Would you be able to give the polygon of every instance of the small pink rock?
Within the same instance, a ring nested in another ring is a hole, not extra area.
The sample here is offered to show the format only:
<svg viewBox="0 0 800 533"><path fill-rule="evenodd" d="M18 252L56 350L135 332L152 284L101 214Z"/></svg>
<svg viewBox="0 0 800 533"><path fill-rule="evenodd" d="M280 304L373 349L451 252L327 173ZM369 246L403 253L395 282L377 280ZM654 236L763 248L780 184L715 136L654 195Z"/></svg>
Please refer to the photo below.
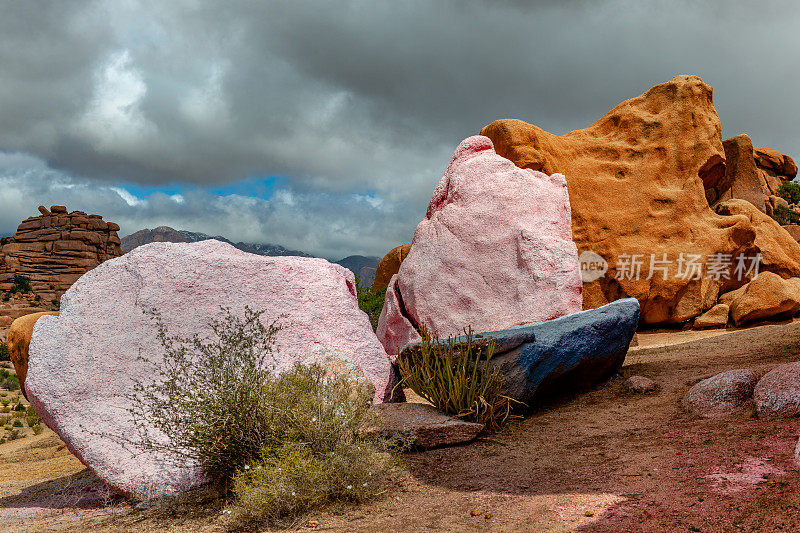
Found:
<svg viewBox="0 0 800 533"><path fill-rule="evenodd" d="M522 169L497 154L490 139L483 136L472 136L458 146L444 175L434 190L425 219L417 227L409 254L402 263L394 283L387 288L387 299L382 313L379 337L389 353L396 354L401 348L400 343L414 337L413 325L424 325L434 338L463 334L463 328L470 326L477 332L500 330L525 323L543 321L580 311L582 307L582 288L577 249L572 239L570 206L565 177L560 174L548 175L528 169Z"/></svg>
<svg viewBox="0 0 800 533"><path fill-rule="evenodd" d="M153 452L135 454L107 437L136 434L123 394L130 393L135 380L144 383L156 379L156 369L139 359L141 353L156 361L164 356L152 320L142 310L157 309L170 335L185 337L209 334L209 320L223 318L222 305L241 315L246 304L256 311L265 310L262 320L266 325L277 319L286 326L276 337L275 352L279 371L287 369L297 361L325 350L337 351L356 362L376 390L375 401L382 401L390 392L390 360L373 333L367 316L357 305L354 276L349 270L321 259L294 257L266 257L242 252L225 243L212 240L195 243L154 243L139 247L124 256L108 261L81 277L61 298L61 315L37 321L30 346L26 386L29 400L47 425L59 435L75 455L109 485L124 494L140 498L177 492L204 481L197 466Z"/></svg>

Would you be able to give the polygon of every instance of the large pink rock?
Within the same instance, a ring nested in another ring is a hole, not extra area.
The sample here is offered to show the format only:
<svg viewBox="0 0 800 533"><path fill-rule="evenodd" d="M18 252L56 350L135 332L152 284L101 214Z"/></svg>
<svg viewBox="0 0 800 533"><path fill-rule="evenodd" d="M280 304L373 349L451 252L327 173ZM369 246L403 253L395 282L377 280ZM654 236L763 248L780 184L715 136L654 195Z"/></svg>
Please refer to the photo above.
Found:
<svg viewBox="0 0 800 533"><path fill-rule="evenodd" d="M145 383L156 378L156 369L138 359L140 353L158 361L164 354L151 318L142 311L155 308L160 314L169 334L185 337L209 334L209 320L223 318L222 305L241 315L246 304L255 310L267 310L261 319L267 324L285 314L279 321L287 327L278 333L275 346L279 371L320 350L334 350L355 361L375 387L377 403L389 393L390 360L371 329L367 315L357 305L354 276L349 270L321 259L296 257L267 257L245 253L225 243L211 240L197 243L154 243L142 246L121 257L106 262L81 277L62 297L60 316L37 321L30 346L26 386L29 400L47 425L57 433L77 457L107 483L121 493L140 498L179 491L203 481L196 464L174 462L176 458L148 452L136 455L107 436L136 435L123 395L131 392L135 379Z"/></svg>
<svg viewBox="0 0 800 533"><path fill-rule="evenodd" d="M577 250L572 238L570 205L565 178L560 174L547 175L537 171L519 168L510 161L496 154L491 139L483 136L473 136L463 141L456 150L444 175L433 192L426 217L417 227L409 253L389 287L377 333L389 353L396 354L402 347L400 342L413 338L414 325L424 325L434 337L459 335L469 325L477 332L499 330L526 323L555 318L582 310L582 287Z"/></svg>

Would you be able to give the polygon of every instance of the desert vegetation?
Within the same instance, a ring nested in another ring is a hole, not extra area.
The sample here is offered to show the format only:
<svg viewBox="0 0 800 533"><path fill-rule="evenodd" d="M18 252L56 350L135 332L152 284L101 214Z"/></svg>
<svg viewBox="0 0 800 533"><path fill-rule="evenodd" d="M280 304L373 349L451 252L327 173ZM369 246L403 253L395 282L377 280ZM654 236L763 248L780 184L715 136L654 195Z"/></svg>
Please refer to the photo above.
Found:
<svg viewBox="0 0 800 533"><path fill-rule="evenodd" d="M356 277L357 297L359 308L367 314L373 329L376 330L379 317L383 308L385 297L385 291L381 290L371 291L369 286L363 284L360 278Z"/></svg>
<svg viewBox="0 0 800 533"><path fill-rule="evenodd" d="M446 340L431 339L424 327L421 331L422 341L418 349L407 350L397 359L402 379L397 387L407 387L442 411L464 419L485 424L488 430L498 430L511 414L513 400L502 394L503 379L497 367L490 365L495 349L495 343L477 341L471 328L464 328L465 336L459 339L451 337Z"/></svg>
<svg viewBox="0 0 800 533"><path fill-rule="evenodd" d="M362 501L382 493L397 469L397 462L386 441L359 431L369 422L372 394L340 375L327 375L324 367L298 365L278 375L272 353L276 333L283 327L277 321L266 327L260 318L263 313L246 308L242 319L225 310L224 318L211 324L212 339L170 337L161 319L153 313L165 354L163 362L154 363L159 378L151 382L137 382L129 399L138 434L122 441L199 464L214 486L231 502L226 514L239 523L259 520L282 521L332 501ZM169 436L168 443L156 438L157 433Z"/></svg>

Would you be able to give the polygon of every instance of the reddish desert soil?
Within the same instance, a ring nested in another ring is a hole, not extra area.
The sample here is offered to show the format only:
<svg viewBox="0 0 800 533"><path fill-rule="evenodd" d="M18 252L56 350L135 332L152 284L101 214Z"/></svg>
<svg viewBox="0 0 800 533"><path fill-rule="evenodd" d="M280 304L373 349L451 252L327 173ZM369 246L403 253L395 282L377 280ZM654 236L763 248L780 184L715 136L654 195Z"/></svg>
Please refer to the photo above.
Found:
<svg viewBox="0 0 800 533"><path fill-rule="evenodd" d="M692 384L721 371L740 367L765 368L800 359L800 321L719 333L669 332L639 334L640 346L631 350L621 375L600 388L578 396L551 401L526 418L512 423L501 433L464 446L408 454L401 484L373 503L332 507L299 520L292 529L330 531L583 531L633 532L638 531L800 531L800 477L792 456L799 432L797 419L762 421L747 413L723 419L702 419L690 416L681 410L679 401ZM226 523L219 506L210 505L191 513L156 514L107 497L96 479L62 448L57 438L50 431L0 446L0 522L9 531L225 531ZM660 387L654 394L635 395L624 392L623 378L635 374L650 376Z"/></svg>

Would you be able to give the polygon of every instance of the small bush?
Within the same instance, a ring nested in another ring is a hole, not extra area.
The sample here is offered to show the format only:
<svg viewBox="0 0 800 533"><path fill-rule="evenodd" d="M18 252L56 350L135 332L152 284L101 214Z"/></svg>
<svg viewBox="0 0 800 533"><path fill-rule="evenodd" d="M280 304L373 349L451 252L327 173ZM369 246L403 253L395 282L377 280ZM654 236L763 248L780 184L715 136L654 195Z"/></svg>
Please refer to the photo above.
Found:
<svg viewBox="0 0 800 533"><path fill-rule="evenodd" d="M274 521L300 514L324 502L337 501L364 501L384 490L396 464L395 458L388 451L388 443L361 436L359 429L371 420L371 396L364 390L355 391L346 377L326 377L324 368L317 366L307 367L297 366L267 383L268 394L275 409L272 442L261 449L260 457L238 472L234 480L237 513L241 519L267 519Z"/></svg>
<svg viewBox="0 0 800 533"><path fill-rule="evenodd" d="M799 214L791 209L781 205L774 208L772 218L781 225L795 224L800 223L800 214Z"/></svg>
<svg viewBox="0 0 800 533"><path fill-rule="evenodd" d="M0 413L9 413L11 412L11 408L7 406L0 408Z"/></svg>
<svg viewBox="0 0 800 533"><path fill-rule="evenodd" d="M15 391L20 389L19 381L16 375L9 375L0 385L4 388L10 391Z"/></svg>
<svg viewBox="0 0 800 533"><path fill-rule="evenodd" d="M795 204L800 203L800 185L790 180L786 180L782 182L777 193L778 196L784 199L790 204Z"/></svg>
<svg viewBox="0 0 800 533"><path fill-rule="evenodd" d="M486 424L487 430L498 430L509 416L513 400L501 393L503 381L498 369L490 364L495 348L494 342L476 342L472 330L467 328L463 342L451 337L447 341L431 339L423 328L420 349L408 351L397 361L402 378L397 387L406 386L444 412L462 418Z"/></svg>
<svg viewBox="0 0 800 533"><path fill-rule="evenodd" d="M26 422L27 426L32 428L40 423L41 421L40 417L37 415L33 416L27 416L26 418Z"/></svg>
<svg viewBox="0 0 800 533"><path fill-rule="evenodd" d="M60 302L59 300L54 298L54 299L51 300L51 304L57 308L60 306Z"/></svg>
<svg viewBox="0 0 800 533"><path fill-rule="evenodd" d="M10 361L10 353L9 353L7 345L4 343L0 343L0 361Z"/></svg>
<svg viewBox="0 0 800 533"><path fill-rule="evenodd" d="M20 275L14 275L14 285L9 292L14 293L27 293L32 290L30 284L30 279L24 276Z"/></svg>
<svg viewBox="0 0 800 533"><path fill-rule="evenodd" d="M17 412L25 412L26 410L25 406L20 403L19 403L15 406L14 410Z"/></svg>
<svg viewBox="0 0 800 533"><path fill-rule="evenodd" d="M241 519L286 517L329 499L360 499L376 493L378 487L384 485L395 464L393 455L386 452L389 443L362 436L358 429L371 422L371 395L342 376L325 376L325 369L318 365L309 367L298 365L278 375L273 372L272 344L280 326L274 322L269 326L262 325L260 313L245 307L244 318L238 318L226 309L224 318L211 324L212 334L208 341L170 337L158 316L153 314L165 353L163 362L155 365L159 378L153 382L137 382L128 398L134 406L129 410L138 432L122 441L145 449L166 451L169 455L198 462L209 477L218 487L234 486L236 515ZM151 437L153 431L170 437L167 442Z"/></svg>
<svg viewBox="0 0 800 533"><path fill-rule="evenodd" d="M371 323L373 330L377 330L377 323L384 305L385 295L385 290L381 290L372 292L369 287L362 285L360 278L356 278L357 284L357 296L359 308L367 314Z"/></svg>
<svg viewBox="0 0 800 533"><path fill-rule="evenodd" d="M1 299L5 302L7 302L9 301L11 297L11 293L7 292L3 295L3 299Z"/></svg>
<svg viewBox="0 0 800 533"><path fill-rule="evenodd" d="M23 423L19 420L18 419L13 422L12 426L16 428L20 428L23 427Z"/></svg>
<svg viewBox="0 0 800 533"><path fill-rule="evenodd" d="M7 406L10 404L11 400L10 398L3 398L1 399L0 400L0 404L4 405L2 406Z"/></svg>
<svg viewBox="0 0 800 533"><path fill-rule="evenodd" d="M16 440L20 438L23 438L23 435L21 435L19 429L14 429L12 430L11 430L7 438L9 442L10 441Z"/></svg>
<svg viewBox="0 0 800 533"><path fill-rule="evenodd" d="M41 423L32 427L32 428L34 435L38 435L42 433L44 429L43 425Z"/></svg>

